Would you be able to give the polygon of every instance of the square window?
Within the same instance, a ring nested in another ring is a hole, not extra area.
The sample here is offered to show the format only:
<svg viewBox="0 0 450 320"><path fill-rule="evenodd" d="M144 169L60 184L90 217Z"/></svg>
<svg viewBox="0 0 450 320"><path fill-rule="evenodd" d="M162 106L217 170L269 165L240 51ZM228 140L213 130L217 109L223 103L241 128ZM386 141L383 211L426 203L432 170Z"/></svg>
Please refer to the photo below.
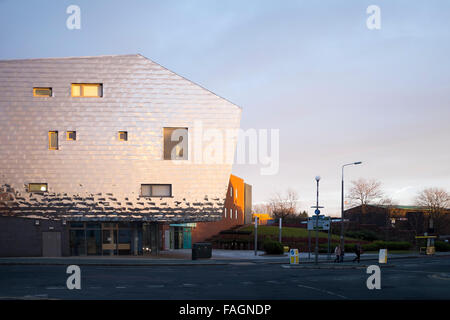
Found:
<svg viewBox="0 0 450 320"><path fill-rule="evenodd" d="M118 134L119 140L122 141L126 141L128 140L128 136L127 131L119 131Z"/></svg>
<svg viewBox="0 0 450 320"><path fill-rule="evenodd" d="M148 197L171 197L172 195L172 185L170 184L142 184L141 187L141 196Z"/></svg>
<svg viewBox="0 0 450 320"><path fill-rule="evenodd" d="M188 128L163 128L164 142L164 160L188 160Z"/></svg>
<svg viewBox="0 0 450 320"><path fill-rule="evenodd" d="M48 135L49 141L49 150L58 150L58 131L49 131Z"/></svg>
<svg viewBox="0 0 450 320"><path fill-rule="evenodd" d="M33 96L36 97L52 97L52 88L48 87L36 87L34 88L33 89Z"/></svg>
<svg viewBox="0 0 450 320"><path fill-rule="evenodd" d="M76 131L68 131L66 132L67 140L74 141L76 140Z"/></svg>
<svg viewBox="0 0 450 320"><path fill-rule="evenodd" d="M39 193L47 192L48 191L48 187L46 183L29 183L28 186L28 192L32 192Z"/></svg>

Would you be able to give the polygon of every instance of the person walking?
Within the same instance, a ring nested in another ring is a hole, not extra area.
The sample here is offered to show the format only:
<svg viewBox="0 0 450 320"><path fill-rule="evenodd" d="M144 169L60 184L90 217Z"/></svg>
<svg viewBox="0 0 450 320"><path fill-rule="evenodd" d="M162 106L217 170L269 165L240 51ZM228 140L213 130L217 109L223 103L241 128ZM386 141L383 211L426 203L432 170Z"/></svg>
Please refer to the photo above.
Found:
<svg viewBox="0 0 450 320"><path fill-rule="evenodd" d="M359 243L355 245L355 252L356 256L353 260L353 262L358 261L356 262L360 263L360 256L362 252L361 246Z"/></svg>
<svg viewBox="0 0 450 320"><path fill-rule="evenodd" d="M335 254L336 258L335 258L334 262L338 262L339 264L341 252L341 248L340 245L337 245L334 252L335 252Z"/></svg>

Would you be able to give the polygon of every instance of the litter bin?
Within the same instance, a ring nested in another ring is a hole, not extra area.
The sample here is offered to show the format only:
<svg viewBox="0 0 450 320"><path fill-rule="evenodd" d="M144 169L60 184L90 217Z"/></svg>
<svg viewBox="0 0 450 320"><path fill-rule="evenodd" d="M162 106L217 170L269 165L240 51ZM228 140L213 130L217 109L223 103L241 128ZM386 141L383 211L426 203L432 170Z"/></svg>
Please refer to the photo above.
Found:
<svg viewBox="0 0 450 320"><path fill-rule="evenodd" d="M192 260L194 260L204 258L211 258L212 254L212 247L211 243L208 243L204 242L202 243L194 243L192 246Z"/></svg>

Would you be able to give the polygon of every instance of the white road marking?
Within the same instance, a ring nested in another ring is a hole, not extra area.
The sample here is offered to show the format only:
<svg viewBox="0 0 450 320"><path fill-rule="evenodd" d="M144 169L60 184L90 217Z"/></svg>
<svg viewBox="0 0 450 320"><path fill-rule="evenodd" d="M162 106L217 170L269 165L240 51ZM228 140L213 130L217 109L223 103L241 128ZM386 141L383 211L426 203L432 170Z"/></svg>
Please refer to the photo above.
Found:
<svg viewBox="0 0 450 320"><path fill-rule="evenodd" d="M344 299L348 299L348 298L339 294L337 294L327 290L325 290L318 288L302 285L296 285L299 287L314 290L321 292L326 293L330 295L336 296Z"/></svg>
<svg viewBox="0 0 450 320"><path fill-rule="evenodd" d="M154 284L156 285L147 285L148 288L161 288L165 286L165 285L162 284L158 285Z"/></svg>
<svg viewBox="0 0 450 320"><path fill-rule="evenodd" d="M445 280L449 281L450 280L450 276L448 274L444 273L438 273L440 274L436 274L428 275L429 278L440 280Z"/></svg>
<svg viewBox="0 0 450 320"><path fill-rule="evenodd" d="M194 287L198 285L194 284L191 284L187 283L182 285L184 287Z"/></svg>

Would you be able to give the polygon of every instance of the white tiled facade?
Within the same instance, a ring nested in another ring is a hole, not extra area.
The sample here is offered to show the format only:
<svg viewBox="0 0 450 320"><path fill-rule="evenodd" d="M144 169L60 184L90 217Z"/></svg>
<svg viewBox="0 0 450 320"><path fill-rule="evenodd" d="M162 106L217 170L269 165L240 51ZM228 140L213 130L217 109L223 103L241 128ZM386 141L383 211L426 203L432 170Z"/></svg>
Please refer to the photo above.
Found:
<svg viewBox="0 0 450 320"><path fill-rule="evenodd" d="M151 221L209 221L219 219L223 211L223 204L231 170L232 163L210 164L163 160L163 127L187 127L189 131L189 157L192 158L197 142L191 130L200 120L203 130L214 128L222 130L239 128L241 111L239 107L140 55L112 56L11 60L0 60L0 213L4 215L23 216L57 216L75 220L80 219L118 220L139 219ZM103 83L103 98L71 97L71 83ZM172 198L140 198L141 184L172 184ZM49 191L43 194L27 193L27 183L47 183ZM59 131L59 150L48 150L48 131ZM33 96L33 87L52 87L53 97L45 98ZM77 141L66 141L66 131L76 131ZM118 131L128 131L128 141L118 141ZM235 149L236 139L232 139L232 154Z"/></svg>

